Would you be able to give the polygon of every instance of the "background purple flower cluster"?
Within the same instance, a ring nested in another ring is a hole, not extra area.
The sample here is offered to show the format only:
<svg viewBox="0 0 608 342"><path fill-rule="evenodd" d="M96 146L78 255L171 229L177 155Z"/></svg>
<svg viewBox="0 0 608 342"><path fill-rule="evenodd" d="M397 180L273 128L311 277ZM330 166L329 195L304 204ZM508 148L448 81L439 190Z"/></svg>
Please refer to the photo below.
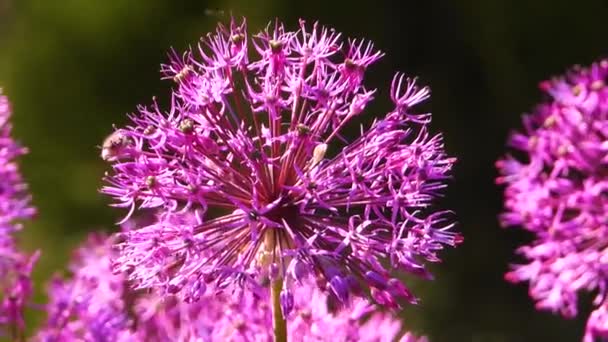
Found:
<svg viewBox="0 0 608 342"><path fill-rule="evenodd" d="M11 109L9 101L0 88L0 330L0 336L7 335L14 339L20 338L24 334L25 324L23 314L32 290L30 275L33 265L37 258L37 254L28 255L17 248L15 235L22 227L21 221L31 218L35 213L35 209L31 207L29 193L16 164L16 159L28 151L15 142L11 135Z"/></svg>
<svg viewBox="0 0 608 342"><path fill-rule="evenodd" d="M47 307L50 317L35 339L41 341L62 341L75 340L98 341L102 340L123 341L272 341L272 320L269 304L269 289L257 293L243 292L239 297L223 294L212 288L195 303L186 303L175 297L165 298L153 293L131 290L125 276L112 274L110 258L116 255L111 246L113 241L102 235L92 235L85 244L78 249L70 266L72 276L67 279L58 277L50 284L49 291L50 302ZM290 317L288 336L290 341L393 341L401 335L400 342L425 342L425 338L418 339L410 333L402 334L402 323L387 313L375 312L371 304L363 299L357 300L348 308L343 310L331 310L330 297L308 281L295 291L294 309Z"/></svg>
<svg viewBox="0 0 608 342"><path fill-rule="evenodd" d="M508 144L514 149L514 155L508 155L496 163L502 175L496 181L500 184L506 184L505 195L505 211L500 218L503 226L520 226L534 233L534 242L518 248L518 253L525 257L527 263L514 265L512 271L506 274L506 279L513 282L530 281L530 296L535 299L537 308L557 312L570 319L577 314L579 291L597 291L594 301L595 309L588 320L585 341L593 341L598 338L608 338L608 322L606 293L608 282L608 89L605 84L608 74L608 61L604 60L592 65L588 68L575 67L565 75L540 84L541 89L551 98L537 107L534 112L523 117L524 130L512 134Z"/></svg>

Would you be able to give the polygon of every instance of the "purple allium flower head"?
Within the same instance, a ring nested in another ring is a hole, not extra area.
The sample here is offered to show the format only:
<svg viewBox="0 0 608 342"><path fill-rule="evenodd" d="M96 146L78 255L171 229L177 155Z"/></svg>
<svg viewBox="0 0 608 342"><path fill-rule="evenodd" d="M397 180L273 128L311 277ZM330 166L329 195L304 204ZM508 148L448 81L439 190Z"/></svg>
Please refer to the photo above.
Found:
<svg viewBox="0 0 608 342"><path fill-rule="evenodd" d="M160 296L153 292L136 291L128 288L126 277L122 274L112 274L109 260L112 255L111 242L94 235L75 255L76 259L71 268L73 275L71 279L55 279L50 288L49 317L46 326L35 335L37 341L59 341L74 340L97 341L215 341L272 341L272 318L268 305L269 289L264 289L257 293L243 291L239 297L217 291L213 286L194 303L186 303L173 296ZM329 290L321 290L308 279L295 289L294 306L290 314L291 323L288 329L289 341L365 341L369 342L394 341L402 332L401 322L384 313L374 311L372 305L364 299L356 298L343 310L330 310L333 297L328 295ZM425 338L417 338L407 332L400 340L406 342L427 342Z"/></svg>
<svg viewBox="0 0 608 342"><path fill-rule="evenodd" d="M255 288L265 277L284 279L283 310L289 310L294 287L306 274L312 274L342 302L368 288L377 302L393 307L404 301L417 301L402 283L389 274L393 268L430 278L423 261L439 262L436 253L446 245L456 245L462 238L449 230L453 225L450 212L429 210L434 198L440 194L455 160L445 155L441 136L429 133L430 114L420 114L412 108L429 97L429 89L418 87L413 80L397 73L389 88L394 108L350 142L340 131L363 112L376 93L362 85L366 69L383 55L368 40L343 40L336 30L300 21L299 31L287 31L279 21L251 37L244 22L231 21L229 27L219 26L216 33L203 38L198 47L181 55L172 51L170 63L162 67L163 76L176 82L169 109L164 112L156 102L130 116L131 124L114 132L103 145L102 157L112 163L113 171L107 177L102 192L115 198L116 206L129 208L125 220L135 211L158 210L166 214L160 222L123 233L115 270L128 272L138 288L161 287L190 301L202 296L207 283L214 282L219 290L230 285ZM175 212L194 212L196 219L190 222L174 222Z"/></svg>
<svg viewBox="0 0 608 342"><path fill-rule="evenodd" d="M588 326L590 336L599 332L606 332L605 308L608 271L608 89L605 85L608 75L608 61L602 61L587 68L575 67L564 76L541 83L541 89L549 95L548 100L537 107L532 114L523 116L524 130L512 134L509 143L520 158L508 155L496 163L501 175L496 182L505 185L505 211L500 218L503 226L520 226L534 234L535 238L533 242L518 249L518 253L528 260L525 264L515 265L506 277L509 281L516 282L526 281L530 282L530 295L535 299L537 308L560 313L568 318L577 315L578 291L596 291L595 304L599 307L591 316Z"/></svg>
<svg viewBox="0 0 608 342"><path fill-rule="evenodd" d="M23 311L28 298L31 294L31 286L30 275L33 264L37 258L37 254L28 256L19 251L16 245L14 233L21 229L21 221L31 218L35 214L35 210L30 206L30 197L27 191L27 187L22 178L15 160L28 151L19 145L12 139L10 122L11 110L8 100L2 93L2 89L0 87L0 275L0 327L5 326L15 334L21 334L24 328Z"/></svg>

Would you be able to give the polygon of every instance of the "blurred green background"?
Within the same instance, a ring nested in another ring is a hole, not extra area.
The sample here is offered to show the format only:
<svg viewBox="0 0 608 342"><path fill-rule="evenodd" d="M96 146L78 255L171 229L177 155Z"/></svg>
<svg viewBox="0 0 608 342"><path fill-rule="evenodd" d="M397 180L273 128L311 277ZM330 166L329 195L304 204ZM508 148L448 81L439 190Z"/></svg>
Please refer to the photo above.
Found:
<svg viewBox="0 0 608 342"><path fill-rule="evenodd" d="M574 64L588 64L608 52L607 2L598 0L561 1L539 0L488 1L484 0L375 2L365 1L313 1L287 2L273 1L69 0L0 0L0 84L14 105L14 135L32 151L21 163L39 211L39 219L26 226L21 238L26 249L42 249L43 256L35 271L38 288L37 302L45 302L43 285L52 273L64 267L73 247L92 229L113 230L120 213L107 208L107 201L97 191L106 166L100 159L98 146L114 124L121 125L138 103L148 103L153 95L167 96L171 83L159 81L159 66L171 45L181 51L215 26L217 20L227 20L230 13L248 18L250 30L255 32L277 16L294 30L298 19L319 20L348 36L370 38L388 55L369 73L369 83L380 88L379 101L370 112L370 116L387 107L387 84L396 69L418 77L432 88L433 131L444 131L448 151L460 159L444 205L456 211L466 241L460 248L444 253L444 262L435 267L436 281L413 284L423 303L404 312L406 326L437 341L577 341L582 336L585 314L579 320L567 320L534 310L525 285L513 286L502 281L509 262L514 262L513 249L530 238L524 232L500 229L495 216L501 211L502 190L494 186L494 162L502 152L508 131L519 126L520 116L542 98L536 84ZM581 302L583 314L590 306L587 298ZM39 322L42 316L33 314L32 322Z"/></svg>

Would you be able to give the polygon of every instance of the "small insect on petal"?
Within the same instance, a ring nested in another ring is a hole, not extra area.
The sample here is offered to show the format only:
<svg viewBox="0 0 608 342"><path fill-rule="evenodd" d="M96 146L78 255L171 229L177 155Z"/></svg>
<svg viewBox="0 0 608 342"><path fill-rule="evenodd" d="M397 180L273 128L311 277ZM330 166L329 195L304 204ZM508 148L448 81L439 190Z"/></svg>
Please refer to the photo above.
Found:
<svg viewBox="0 0 608 342"><path fill-rule="evenodd" d="M173 78L174 82L179 83L180 83L194 70L189 65L185 65Z"/></svg>
<svg viewBox="0 0 608 342"><path fill-rule="evenodd" d="M105 138L101 147L101 158L106 161L114 161L125 155L126 148L131 145L131 140L126 136L119 130L114 132Z"/></svg>
<svg viewBox="0 0 608 342"><path fill-rule="evenodd" d="M321 161L324 159L327 149L327 144L323 143L321 143L315 147L313 153L311 166L315 166Z"/></svg>

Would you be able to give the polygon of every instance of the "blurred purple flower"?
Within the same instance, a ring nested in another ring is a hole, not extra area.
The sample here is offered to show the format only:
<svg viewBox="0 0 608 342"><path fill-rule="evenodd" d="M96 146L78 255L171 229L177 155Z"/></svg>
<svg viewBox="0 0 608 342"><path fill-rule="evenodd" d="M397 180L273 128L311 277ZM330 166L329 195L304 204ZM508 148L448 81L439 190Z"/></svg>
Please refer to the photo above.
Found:
<svg viewBox="0 0 608 342"><path fill-rule="evenodd" d="M583 342L588 342L603 341L608 340L608 316L607 303L603 303L600 307L596 308L591 314L587 322L586 330L584 335Z"/></svg>
<svg viewBox="0 0 608 342"><path fill-rule="evenodd" d="M94 235L76 254L71 269L73 276L69 279L56 279L49 290L50 300L48 307L49 316L46 326L35 335L38 341L64 341L68 340L107 341L272 341L272 319L268 304L269 293L267 289L257 293L244 291L237 295L219 293L213 287L195 303L186 303L172 296L160 296L151 292L138 292L128 289L125 276L111 274L110 259L112 251L110 240L105 241L98 235ZM374 312L370 303L362 299L356 299L344 310L335 311L330 309L332 297L328 296L328 290L323 291L306 281L295 290L294 307L290 315L289 341L395 341L402 329L401 322L384 313ZM426 342L426 338L417 338L408 332L400 340L406 342Z"/></svg>
<svg viewBox="0 0 608 342"><path fill-rule="evenodd" d="M561 313L564 317L574 317L577 313L578 291L597 291L594 303L598 308L589 319L587 336L608 336L605 311L608 270L608 89L605 85L608 74L608 61L602 61L587 68L575 67L564 76L541 83L541 89L549 95L549 99L537 107L533 113L523 117L524 131L511 134L509 144L519 158L508 155L496 163L501 175L497 180L497 184L506 184L505 197L505 211L500 218L503 226L520 226L534 234L535 240L528 245L520 247L517 252L529 261L520 265L513 265L512 271L506 274L506 279L513 282L530 281L530 294L536 302L537 308Z"/></svg>
<svg viewBox="0 0 608 342"><path fill-rule="evenodd" d="M48 286L49 300L47 307L47 321L45 325L36 336L36 340L41 341L132 341L131 329L133 324L132 319L128 315L128 295L123 277L114 275L111 270L110 252L107 236L94 234L89 236L88 241L74 253L73 260L70 265L71 279L66 281L57 275Z"/></svg>
<svg viewBox="0 0 608 342"><path fill-rule="evenodd" d="M12 126L9 120L12 114L10 104L7 97L2 94L2 90L0 87L0 246L13 246L14 243L12 234L22 228L19 221L29 219L33 217L35 213L35 209L30 206L31 197L27 191L27 187L22 178L16 163L17 158L27 153L27 149L16 143L11 136Z"/></svg>
<svg viewBox="0 0 608 342"><path fill-rule="evenodd" d="M449 230L453 225L450 212L430 210L433 199L441 194L455 159L446 156L441 136L428 133L429 114L420 114L411 108L429 97L429 90L397 73L389 89L394 108L349 143L340 131L365 109L377 91L365 89L362 82L367 68L383 55L365 40L342 40L339 32L317 25L308 26L301 20L298 32L287 32L279 21L250 38L245 24L232 21L228 27L221 26L202 40L197 48L180 55L172 51L170 64L162 66L164 77L176 81L169 110L163 113L155 101L151 107L140 107L127 127L116 130L103 144L102 157L112 163L113 172L107 175L102 192L115 198L116 206L128 208L126 220L136 211L155 209L165 213L160 222L123 233L114 270L127 272L137 288L159 287L192 302L204 294L206 284L213 282L218 290L230 286L256 288L264 278L284 279L283 309L289 311L295 285L307 274L313 274L323 286L328 286L342 303L369 288L376 302L390 307L417 300L390 272L396 268L430 279L423 261L439 262L436 253L446 245L455 246L462 238ZM175 212L195 212L196 221L173 222ZM334 141L344 147L329 148Z"/></svg>
<svg viewBox="0 0 608 342"><path fill-rule="evenodd" d="M30 277L33 265L37 258L37 253L31 256L26 255L19 251L16 245L14 234L22 228L20 221L32 218L35 212L30 203L30 197L27 191L27 186L22 179L15 160L28 151L19 145L12 139L10 122L11 110L7 97L2 94L2 90L0 87L0 275L0 327L10 330L13 338L18 338L23 332L25 325L23 318L23 310L32 291ZM0 335L7 333L3 331Z"/></svg>

